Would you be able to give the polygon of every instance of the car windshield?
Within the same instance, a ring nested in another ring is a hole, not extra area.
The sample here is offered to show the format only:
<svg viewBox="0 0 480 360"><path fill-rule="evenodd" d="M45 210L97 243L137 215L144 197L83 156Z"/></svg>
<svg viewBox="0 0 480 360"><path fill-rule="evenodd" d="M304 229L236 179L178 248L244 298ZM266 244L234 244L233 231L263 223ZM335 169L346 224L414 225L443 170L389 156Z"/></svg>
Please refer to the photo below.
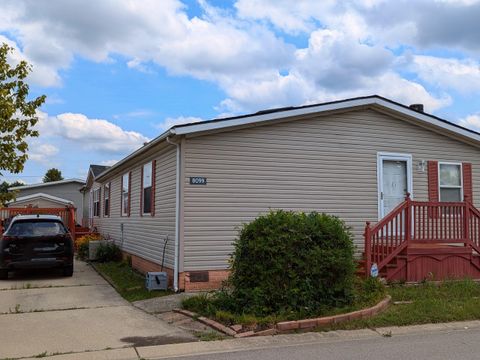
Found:
<svg viewBox="0 0 480 360"><path fill-rule="evenodd" d="M55 221L18 221L14 222L8 231L7 235L13 236L35 237L40 236L51 236L62 235L66 233L66 231L62 223Z"/></svg>

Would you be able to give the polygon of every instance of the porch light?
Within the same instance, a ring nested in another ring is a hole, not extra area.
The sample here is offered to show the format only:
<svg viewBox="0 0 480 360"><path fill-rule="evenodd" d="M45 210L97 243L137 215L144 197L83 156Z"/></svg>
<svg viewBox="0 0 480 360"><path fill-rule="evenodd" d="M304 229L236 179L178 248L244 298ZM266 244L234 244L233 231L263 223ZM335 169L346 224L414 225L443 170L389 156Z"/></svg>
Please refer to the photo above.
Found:
<svg viewBox="0 0 480 360"><path fill-rule="evenodd" d="M424 160L420 160L417 164L417 168L418 172L423 173L425 172L426 165L426 161Z"/></svg>

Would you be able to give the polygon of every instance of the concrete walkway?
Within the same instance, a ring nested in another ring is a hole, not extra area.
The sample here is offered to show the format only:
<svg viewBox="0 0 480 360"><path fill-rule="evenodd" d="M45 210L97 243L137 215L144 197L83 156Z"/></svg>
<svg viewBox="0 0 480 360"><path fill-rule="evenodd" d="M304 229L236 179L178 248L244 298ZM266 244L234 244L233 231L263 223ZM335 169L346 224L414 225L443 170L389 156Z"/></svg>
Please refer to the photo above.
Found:
<svg viewBox="0 0 480 360"><path fill-rule="evenodd" d="M197 341L194 336L134 307L120 297L114 289L88 265L82 262L76 262L74 276L70 278L65 278L53 271L36 272L33 276L27 273L17 274L12 278L0 282L0 358L12 358L29 357L47 354L93 351L131 347L120 350L136 354L134 347Z"/></svg>

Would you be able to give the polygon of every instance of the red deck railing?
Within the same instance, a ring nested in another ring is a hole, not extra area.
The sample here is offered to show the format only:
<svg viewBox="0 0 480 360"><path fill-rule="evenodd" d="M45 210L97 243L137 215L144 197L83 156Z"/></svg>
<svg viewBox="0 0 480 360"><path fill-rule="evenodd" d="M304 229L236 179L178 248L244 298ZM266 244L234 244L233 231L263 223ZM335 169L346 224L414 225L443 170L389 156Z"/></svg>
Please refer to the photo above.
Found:
<svg viewBox="0 0 480 360"><path fill-rule="evenodd" d="M364 234L365 240L365 265L367 277L369 276L372 263L376 263L379 271L390 262L411 243L462 243L466 246L470 246L480 254L480 213L467 198L462 202L423 202L411 200L408 193L406 199L374 226L367 221Z"/></svg>
<svg viewBox="0 0 480 360"><path fill-rule="evenodd" d="M0 234L3 234L4 230L3 225L5 220L17 215L34 215L38 214L47 215L53 215L60 216L65 224L68 228L74 240L75 238L75 215L76 209L72 206L61 208L36 208L32 207L18 208L0 208Z"/></svg>

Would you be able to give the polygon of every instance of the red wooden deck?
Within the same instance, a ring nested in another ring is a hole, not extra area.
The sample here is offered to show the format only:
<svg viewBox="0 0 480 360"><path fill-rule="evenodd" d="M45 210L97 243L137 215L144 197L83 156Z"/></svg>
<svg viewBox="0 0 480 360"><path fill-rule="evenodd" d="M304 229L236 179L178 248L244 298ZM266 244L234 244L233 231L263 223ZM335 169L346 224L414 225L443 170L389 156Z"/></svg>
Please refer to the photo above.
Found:
<svg viewBox="0 0 480 360"><path fill-rule="evenodd" d="M77 234L76 233L77 228L75 220L75 216L76 210L73 206L69 206L62 208L36 208L32 207L18 208L0 208L0 234L3 234L4 230L3 224L5 220L17 215L34 215L38 214L47 215L53 215L60 216L72 235L73 239L75 239Z"/></svg>
<svg viewBox="0 0 480 360"><path fill-rule="evenodd" d="M373 264L377 265L379 275L389 281L401 281L416 282L426 280L439 280L461 278L468 278L480 279L480 212L466 198L464 202L453 203L441 202L424 202L412 201L407 194L406 200L378 223L372 226L368 222L365 229L365 260L363 264L365 273L369 275Z"/></svg>

